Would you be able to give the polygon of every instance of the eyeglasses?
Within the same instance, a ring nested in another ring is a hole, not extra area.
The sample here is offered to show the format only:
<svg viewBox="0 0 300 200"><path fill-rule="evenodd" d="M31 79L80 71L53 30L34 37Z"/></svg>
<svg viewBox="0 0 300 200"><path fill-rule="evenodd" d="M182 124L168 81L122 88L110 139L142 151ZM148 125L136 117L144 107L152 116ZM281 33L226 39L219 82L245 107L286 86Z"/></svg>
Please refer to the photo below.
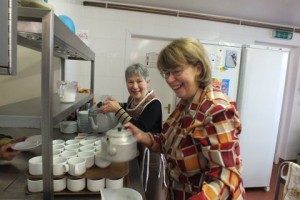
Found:
<svg viewBox="0 0 300 200"><path fill-rule="evenodd" d="M184 69L182 68L178 68L174 70L163 70L160 72L163 78L168 79L171 74L175 77L179 77L182 73Z"/></svg>

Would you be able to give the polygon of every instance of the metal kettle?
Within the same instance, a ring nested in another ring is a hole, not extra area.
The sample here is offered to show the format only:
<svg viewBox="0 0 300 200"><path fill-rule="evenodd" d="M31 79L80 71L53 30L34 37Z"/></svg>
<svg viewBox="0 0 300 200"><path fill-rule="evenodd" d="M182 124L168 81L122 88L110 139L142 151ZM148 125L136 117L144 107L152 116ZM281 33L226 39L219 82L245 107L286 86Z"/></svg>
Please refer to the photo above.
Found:
<svg viewBox="0 0 300 200"><path fill-rule="evenodd" d="M107 131L106 137L107 135L106 144L107 152L106 159L112 162L126 162L131 160L135 158L138 154L137 145L137 141L131 133L126 130L116 131L118 130L112 130L108 132Z"/></svg>
<svg viewBox="0 0 300 200"><path fill-rule="evenodd" d="M118 122L117 118L115 117L114 113L106 113L108 114L98 113L97 109L98 110L96 106L93 106L93 107L89 109L89 119L91 126L95 133L96 132L105 132L117 126Z"/></svg>

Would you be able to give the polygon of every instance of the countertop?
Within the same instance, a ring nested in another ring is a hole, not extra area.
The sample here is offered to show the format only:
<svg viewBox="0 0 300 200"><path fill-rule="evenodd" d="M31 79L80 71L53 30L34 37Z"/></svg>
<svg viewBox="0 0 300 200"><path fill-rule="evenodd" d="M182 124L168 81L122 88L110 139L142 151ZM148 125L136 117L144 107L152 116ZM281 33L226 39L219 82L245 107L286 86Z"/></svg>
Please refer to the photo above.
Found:
<svg viewBox="0 0 300 200"><path fill-rule="evenodd" d="M25 173L28 168L28 160L32 157L39 155L41 155L41 145L35 149L30 151L23 152L18 156L11 161L0 160L0 199L6 199L4 200L15 199L42 199L43 197L42 193L32 194L29 195L25 193L26 187L26 178ZM139 174L140 174L139 166L137 160L135 159L129 162L129 175L128 175L130 182L129 188L130 187L136 190L142 195L143 199L145 199L145 195ZM40 129L10 128L0 128L0 133L9 135L13 137L28 136L40 134ZM98 195L88 195L82 196L78 195L62 196L55 195L53 199L87 199L92 200L97 199L101 199L100 194ZM65 140L74 138L78 134L64 134L60 133L57 129L54 129L53 135L53 139L65 139Z"/></svg>

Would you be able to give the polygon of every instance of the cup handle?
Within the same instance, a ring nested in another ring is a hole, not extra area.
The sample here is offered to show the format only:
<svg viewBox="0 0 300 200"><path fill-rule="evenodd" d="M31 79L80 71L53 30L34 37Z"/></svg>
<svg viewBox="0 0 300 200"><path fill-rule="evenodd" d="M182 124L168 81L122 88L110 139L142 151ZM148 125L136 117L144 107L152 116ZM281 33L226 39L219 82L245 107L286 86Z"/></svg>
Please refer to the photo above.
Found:
<svg viewBox="0 0 300 200"><path fill-rule="evenodd" d="M67 172L69 171L69 165L68 164L64 164L63 167L64 167L64 171Z"/></svg>

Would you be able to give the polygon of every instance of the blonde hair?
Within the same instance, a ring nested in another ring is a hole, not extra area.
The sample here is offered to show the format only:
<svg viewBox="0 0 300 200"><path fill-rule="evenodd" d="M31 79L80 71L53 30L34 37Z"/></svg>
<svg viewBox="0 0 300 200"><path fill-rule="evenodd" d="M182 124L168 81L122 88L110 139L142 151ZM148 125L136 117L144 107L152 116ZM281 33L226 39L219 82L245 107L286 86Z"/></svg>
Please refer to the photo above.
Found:
<svg viewBox="0 0 300 200"><path fill-rule="evenodd" d="M191 38L181 38L173 41L163 49L161 51L158 57L157 64L159 71L168 70L180 67L181 65L186 64L192 65L195 67L197 67L199 63L202 66L200 75L196 79L202 89L211 83L211 66L209 58L202 44L198 40Z"/></svg>

